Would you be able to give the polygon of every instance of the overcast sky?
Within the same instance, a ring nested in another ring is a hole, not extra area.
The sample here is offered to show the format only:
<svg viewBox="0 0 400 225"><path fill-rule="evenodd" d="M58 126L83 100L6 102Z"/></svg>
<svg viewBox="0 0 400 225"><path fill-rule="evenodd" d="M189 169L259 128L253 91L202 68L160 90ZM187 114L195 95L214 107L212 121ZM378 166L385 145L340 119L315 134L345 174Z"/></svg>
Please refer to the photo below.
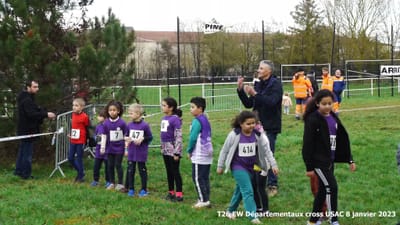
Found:
<svg viewBox="0 0 400 225"><path fill-rule="evenodd" d="M209 22L213 18L225 26L233 26L241 24L247 24L253 27L259 27L260 31L262 19L266 25L275 22L275 29L284 29L293 23L290 13L301 0L249 0L245 1L221 0L141 0L137 1L131 0L95 0L92 6L89 7L88 15L92 17L96 16L100 17L107 14L108 8L111 7L113 12L122 22L126 26L130 26L137 30L176 31L176 19L178 15L181 22L186 24L190 24L196 21Z"/></svg>

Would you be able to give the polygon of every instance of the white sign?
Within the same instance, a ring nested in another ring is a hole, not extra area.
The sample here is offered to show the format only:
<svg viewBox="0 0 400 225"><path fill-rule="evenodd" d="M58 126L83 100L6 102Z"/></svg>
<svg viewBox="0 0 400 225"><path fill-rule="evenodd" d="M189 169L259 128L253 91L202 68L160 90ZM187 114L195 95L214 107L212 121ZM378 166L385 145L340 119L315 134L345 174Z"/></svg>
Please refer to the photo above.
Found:
<svg viewBox="0 0 400 225"><path fill-rule="evenodd" d="M400 75L400 65L381 65L380 68L380 75L383 76L396 76Z"/></svg>
<svg viewBox="0 0 400 225"><path fill-rule="evenodd" d="M204 26L204 33L206 34L210 34L222 31L223 25L214 23L206 23Z"/></svg>

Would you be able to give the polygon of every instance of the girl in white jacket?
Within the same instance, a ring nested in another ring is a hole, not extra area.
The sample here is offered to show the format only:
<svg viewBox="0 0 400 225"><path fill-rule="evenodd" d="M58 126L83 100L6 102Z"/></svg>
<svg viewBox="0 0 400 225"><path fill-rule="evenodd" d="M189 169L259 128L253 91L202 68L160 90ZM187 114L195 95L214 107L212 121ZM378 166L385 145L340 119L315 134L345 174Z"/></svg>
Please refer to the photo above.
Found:
<svg viewBox="0 0 400 225"><path fill-rule="evenodd" d="M278 174L278 167L270 149L268 139L264 133L260 133L254 129L256 124L256 116L253 112L247 111L242 111L235 119L232 124L233 130L229 133L221 150L219 155L217 173L220 174L231 170L236 183L236 187L226 214L228 218L233 219L235 218L235 213L242 198L243 199L246 216L250 219L253 224L258 224L262 222L257 218L256 205L254 199L254 194L251 179L254 174L254 165L256 164L261 167L262 170L267 171L271 167L274 174Z"/></svg>

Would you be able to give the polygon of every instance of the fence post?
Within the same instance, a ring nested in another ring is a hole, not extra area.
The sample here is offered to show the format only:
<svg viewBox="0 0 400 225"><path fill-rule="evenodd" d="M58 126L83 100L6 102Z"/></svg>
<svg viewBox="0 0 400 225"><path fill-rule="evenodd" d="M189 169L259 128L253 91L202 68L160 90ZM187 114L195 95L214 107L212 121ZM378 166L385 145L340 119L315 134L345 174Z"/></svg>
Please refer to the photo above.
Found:
<svg viewBox="0 0 400 225"><path fill-rule="evenodd" d="M205 95L205 84L204 83L200 84L202 85L202 96L204 99Z"/></svg>
<svg viewBox="0 0 400 225"><path fill-rule="evenodd" d="M374 78L371 78L370 80L371 86L370 84L371 88L371 96L375 95L374 94L373 87L373 82Z"/></svg>
<svg viewBox="0 0 400 225"><path fill-rule="evenodd" d="M159 100L158 104L160 105L162 101L162 88L160 84L159 89Z"/></svg>

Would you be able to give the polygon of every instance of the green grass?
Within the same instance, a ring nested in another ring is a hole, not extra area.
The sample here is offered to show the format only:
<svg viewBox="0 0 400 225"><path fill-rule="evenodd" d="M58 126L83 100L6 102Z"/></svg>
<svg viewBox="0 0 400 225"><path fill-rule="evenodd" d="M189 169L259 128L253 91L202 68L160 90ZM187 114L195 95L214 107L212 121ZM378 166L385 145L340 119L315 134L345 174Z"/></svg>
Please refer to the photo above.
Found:
<svg viewBox="0 0 400 225"><path fill-rule="evenodd" d="M249 224L247 218L237 218L234 222L218 216L218 211L226 210L234 188L235 182L230 174L217 175L215 171L219 151L230 129L230 121L238 111L208 112L213 129L214 161L211 172L211 195L212 209L193 210L191 206L196 200L196 194L191 178L191 165L186 156L182 159L181 168L184 184L184 195L185 199L183 203L173 203L163 200L167 189L166 175L160 152L157 148L150 149L148 164L149 179L148 184L150 195L145 198L129 198L124 194L108 191L101 187L95 188L90 187L93 163L91 159L85 159L86 176L87 182L83 184L73 184L75 173L67 164L61 165L67 177L63 179L58 172L51 180L47 178L53 169L52 162L39 164L34 161L33 174L39 178L33 180L23 181L12 175L13 162L1 162L0 181L0 224L162 224ZM341 224L362 225L378 225L395 224L399 221L400 177L397 168L395 157L397 145L400 141L400 127L399 100L398 96L385 98L369 97L356 97L344 100L340 116L350 135L354 158L357 163L357 172L351 173L346 164L337 164L335 172L339 187L339 210L345 212L369 212L376 213L374 217L340 218ZM294 120L294 116L283 115L283 133L278 136L276 158L281 171L279 176L280 188L278 195L270 199L270 211L275 212L305 213L311 211L313 198L310 191L308 179L305 175L305 168L301 156L303 122ZM284 225L304 225L308 217L282 217L262 218L263 224ZM184 140L186 144L191 120L188 108L184 108L183 126ZM153 132L157 138L159 132L158 125L162 114L147 119L152 125ZM394 105L398 107L382 109L369 109L350 111L345 110ZM379 212L389 212L391 216L395 213L396 217L379 217ZM136 187L140 187L140 179L136 173ZM242 204L238 210L243 210Z"/></svg>

